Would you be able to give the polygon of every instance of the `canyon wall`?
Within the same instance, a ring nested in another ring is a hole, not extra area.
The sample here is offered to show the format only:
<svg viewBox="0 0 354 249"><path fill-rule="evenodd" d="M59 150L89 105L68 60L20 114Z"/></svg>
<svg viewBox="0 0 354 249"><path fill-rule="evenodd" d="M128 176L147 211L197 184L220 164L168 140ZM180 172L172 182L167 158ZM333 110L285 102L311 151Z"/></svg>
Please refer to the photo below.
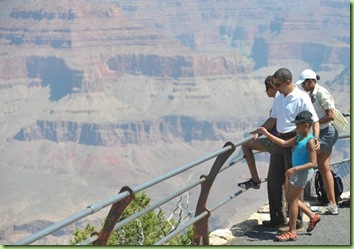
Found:
<svg viewBox="0 0 354 249"><path fill-rule="evenodd" d="M298 1L200 0L165 1L161 0L138 1L124 0L57 0L51 1L14 0L0 2L0 164L4 178L0 189L1 215L0 244L10 244L43 227L86 207L90 203L117 192L120 186L141 183L219 148L227 141L237 141L259 126L268 116L273 101L264 94L264 79L282 66L292 70L294 83L304 68L313 68L321 77L320 84L329 89L336 101L336 107L343 112L350 112L350 2L343 0ZM234 191L234 182L249 176L244 165L222 181L229 183L216 191ZM165 187L150 193L154 199L194 175L193 171L190 176L169 182ZM213 219L213 228L223 224L238 211L232 207ZM61 239L60 243L68 243L69 231L42 240L39 244L56 244L54 238ZM334 158L350 155L348 143L342 142L335 151ZM259 158L267 165L267 156Z"/></svg>

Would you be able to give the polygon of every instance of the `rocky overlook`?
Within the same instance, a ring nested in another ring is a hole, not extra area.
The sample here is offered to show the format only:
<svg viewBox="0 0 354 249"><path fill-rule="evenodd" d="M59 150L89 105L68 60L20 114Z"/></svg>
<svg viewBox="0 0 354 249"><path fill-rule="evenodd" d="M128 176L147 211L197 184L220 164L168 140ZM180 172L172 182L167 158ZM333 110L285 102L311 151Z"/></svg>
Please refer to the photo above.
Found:
<svg viewBox="0 0 354 249"><path fill-rule="evenodd" d="M134 185L157 175L156 166L164 167L168 170L194 159L200 155L220 147L225 141L241 139L245 133L261 124L267 116L272 102L264 93L263 79L280 67L288 67L293 73L294 82L304 68L313 68L321 77L320 83L329 89L335 98L338 109L349 112L350 96L349 68L350 62L350 2L342 0L330 1L324 0L314 1L266 0L259 2L244 0L186 0L172 1L156 0L142 1L120 0L56 0L52 1L14 0L0 2L0 148L1 166L13 181L22 177L26 183L2 193L0 214L4 219L0 227L3 231L14 231L9 226L31 223L35 220L43 220L43 224L67 215L76 208L116 192L116 178L128 180L117 185ZM51 207L59 204L54 200L49 211L41 207L29 218L30 209L39 203L45 203L49 193L28 194L50 187L57 190L58 199L69 206L57 213ZM91 181L102 187L101 192L89 190ZM9 242L15 239L5 232L0 241ZM74 187L63 191L63 181L68 187L72 181ZM341 148L337 153L348 153L348 148ZM85 187L88 193L79 196ZM56 177L64 180L60 183L55 181ZM8 187L6 180L1 191ZM17 210L19 202L22 208Z"/></svg>

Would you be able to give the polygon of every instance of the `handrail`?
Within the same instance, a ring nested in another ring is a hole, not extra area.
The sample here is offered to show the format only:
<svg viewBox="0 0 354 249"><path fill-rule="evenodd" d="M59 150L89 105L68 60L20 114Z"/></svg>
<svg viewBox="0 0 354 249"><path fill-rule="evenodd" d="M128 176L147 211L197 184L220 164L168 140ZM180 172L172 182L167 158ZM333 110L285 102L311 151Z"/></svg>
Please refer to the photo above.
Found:
<svg viewBox="0 0 354 249"><path fill-rule="evenodd" d="M15 243L15 245L23 245L30 244L60 229L100 210L108 206L121 201L130 196L129 191L122 191L122 192L111 197L90 205L85 209L70 216L29 236ZM143 183L131 189L133 193L137 193L172 177L188 170L213 158L235 149L235 148L252 140L255 136L251 135L234 143L228 142L223 148L208 154L179 168ZM197 181L193 182L184 188L153 204L147 208L137 213L118 223L114 227L114 229L121 227L149 211L169 201L188 190L195 187L200 184L204 183L206 179L202 177ZM187 227L208 215L210 211L208 210L199 214L190 221L186 222L187 225L182 224L168 235L157 243L164 243L161 241L167 241L166 237L170 238L171 234L177 234L178 232L183 230L182 227ZM218 204L211 209L212 211L218 208L245 191L246 190L240 190ZM236 163L244 159L244 157L240 157L233 160L226 165L225 162L218 172L218 174L232 166ZM83 245L86 243L91 243L98 239L98 235L95 235L79 243L78 245ZM339 139L344 138L350 138L350 134L343 134L338 137Z"/></svg>
<svg viewBox="0 0 354 249"><path fill-rule="evenodd" d="M187 222L187 223L182 225L176 229L167 236L163 238L159 241L154 244L155 245L161 245L168 240L194 223L199 220L205 217L210 211L210 213L214 211L227 203L239 195L247 191L249 189L241 189L236 192L215 205L211 208L210 208L209 212L205 212L196 217L192 220L194 222ZM262 180L261 183L267 182L266 181L266 180Z"/></svg>
<svg viewBox="0 0 354 249"><path fill-rule="evenodd" d="M24 245L29 244L64 227L77 221L100 210L129 196L130 193L126 191L113 196L107 199L105 199L95 204L95 203L89 205L86 209L76 213L46 228L41 230L34 234L15 243L15 245ZM228 146L211 153L203 157L159 177L155 178L132 189L134 193L139 192L160 182L170 178L178 174L196 166L231 149L231 146ZM235 144L239 145L246 142L250 141L254 136L250 136L242 140Z"/></svg>
<svg viewBox="0 0 354 249"><path fill-rule="evenodd" d="M154 209L172 199L204 182L207 178L202 177L196 181L191 183L185 187L178 191L161 200L154 203L148 207L117 223L114 230L119 228L127 224L133 220ZM186 226L179 227L169 234L174 234L167 237L170 238L174 236L185 229L185 228L204 217L206 215L201 215L193 219L194 222ZM232 160L229 165L225 165L220 169L219 173L220 173L227 169L236 163L241 161L245 158L242 156ZM95 240L99 237L96 235L94 235L81 242L75 245L87 245ZM239 195L248 189L243 189L238 191L226 199L221 206ZM158 245L167 241L169 239L162 239L154 245ZM210 210L214 211L216 209L215 207ZM262 183L267 180L263 180ZM259 153L258 151L254 154Z"/></svg>
<svg viewBox="0 0 354 249"><path fill-rule="evenodd" d="M154 209L169 201L183 193L193 188L198 185L204 181L205 181L205 178L202 178L190 184L178 191L161 200L154 203L148 207L119 222L115 225L114 230L115 230L127 224L133 220ZM86 245L93 242L95 240L91 239L95 236L97 240L98 236L96 235L93 236L77 244L78 245Z"/></svg>

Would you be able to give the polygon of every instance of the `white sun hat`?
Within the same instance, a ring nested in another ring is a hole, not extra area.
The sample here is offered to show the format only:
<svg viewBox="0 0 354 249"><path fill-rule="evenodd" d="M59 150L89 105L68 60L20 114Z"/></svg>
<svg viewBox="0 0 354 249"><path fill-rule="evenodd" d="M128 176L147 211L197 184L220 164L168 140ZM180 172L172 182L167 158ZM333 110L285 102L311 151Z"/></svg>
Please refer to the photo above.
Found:
<svg viewBox="0 0 354 249"><path fill-rule="evenodd" d="M298 81L296 81L296 84L300 84L304 82L307 79L318 79L316 78L317 74L314 71L310 69L307 69L303 71L302 72L300 76Z"/></svg>

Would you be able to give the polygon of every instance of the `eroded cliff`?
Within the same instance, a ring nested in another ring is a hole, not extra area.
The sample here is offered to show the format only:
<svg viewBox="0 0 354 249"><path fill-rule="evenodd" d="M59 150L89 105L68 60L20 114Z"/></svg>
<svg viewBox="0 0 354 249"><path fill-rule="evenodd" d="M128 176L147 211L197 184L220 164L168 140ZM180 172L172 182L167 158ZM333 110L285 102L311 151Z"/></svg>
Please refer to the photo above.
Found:
<svg viewBox="0 0 354 249"><path fill-rule="evenodd" d="M138 1L61 0L55 1L14 0L0 2L0 155L4 178L1 196L1 242L11 243L47 224L69 215L90 203L116 192L118 187L128 184L132 186L181 165L221 146L226 141L239 139L262 123L268 115L272 100L265 97L263 79L280 67L288 67L293 73L294 82L304 68L313 68L321 77L321 84L327 87L335 97L337 108L345 112L349 110L350 98L349 56L350 50L350 19L349 2L344 0L328 1L262 1L196 0L164 1L160 0ZM337 153L347 155L349 145L345 144ZM171 187L179 187L177 181L160 190L159 195ZM241 179L248 175L246 167L236 175ZM228 219L219 215L214 221ZM231 175L225 182L235 182ZM45 243L55 243L51 236ZM233 187L223 185L223 191Z"/></svg>

